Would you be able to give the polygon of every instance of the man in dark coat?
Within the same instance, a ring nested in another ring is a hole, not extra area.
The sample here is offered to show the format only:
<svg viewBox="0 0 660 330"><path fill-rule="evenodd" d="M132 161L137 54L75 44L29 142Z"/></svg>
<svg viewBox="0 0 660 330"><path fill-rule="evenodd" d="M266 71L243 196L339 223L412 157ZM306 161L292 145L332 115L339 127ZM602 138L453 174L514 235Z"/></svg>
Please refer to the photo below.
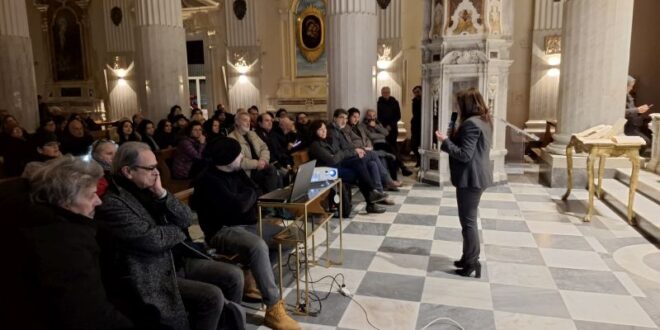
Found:
<svg viewBox="0 0 660 330"><path fill-rule="evenodd" d="M377 104L377 116L378 120L389 132L386 138L387 143L399 162L401 171L404 176L408 176L413 173L405 167L399 153L397 142L398 130L398 122L401 118L401 112L398 100L391 96L391 91L389 87L383 87L381 90L381 97L379 97ZM391 176L395 179L397 177Z"/></svg>
<svg viewBox="0 0 660 330"><path fill-rule="evenodd" d="M412 91L414 96L412 100L412 108L411 131L411 142L410 146L415 156L416 160L415 167L420 167L421 157L418 150L420 146L421 142L421 132L422 90L420 85L414 87Z"/></svg>
<svg viewBox="0 0 660 330"><path fill-rule="evenodd" d="M204 254L185 243L192 216L190 209L162 187L158 173L156 158L148 145L137 142L127 142L119 148L113 161L113 174L110 185L103 199L103 205L97 209L97 218L100 226L99 237L103 250L108 290L138 325L152 328L187 329L191 326L200 329L212 329L217 328L225 301L219 286L196 281L187 276L178 276L173 253L174 248L187 250L191 254L199 255L204 259ZM193 273L185 264L182 274ZM214 274L206 274L205 278L212 278ZM217 262L208 260L212 264Z"/></svg>

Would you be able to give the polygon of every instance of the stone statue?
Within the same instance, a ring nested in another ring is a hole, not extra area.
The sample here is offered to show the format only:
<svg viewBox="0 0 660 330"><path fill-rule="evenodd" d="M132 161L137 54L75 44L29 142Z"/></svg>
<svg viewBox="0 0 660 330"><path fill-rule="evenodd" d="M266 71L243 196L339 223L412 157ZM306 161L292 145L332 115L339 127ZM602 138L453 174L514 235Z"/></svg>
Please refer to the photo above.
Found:
<svg viewBox="0 0 660 330"><path fill-rule="evenodd" d="M456 29L454 30L454 34L459 34L464 33L469 34L473 34L477 33L477 29L474 26L472 20L472 13L466 9L461 12L459 16L459 20Z"/></svg>
<svg viewBox="0 0 660 330"><path fill-rule="evenodd" d="M429 38L432 39L440 37L442 33L443 20L444 12L442 4L443 0L434 0L434 5L432 13L432 21L433 21L431 29L429 33Z"/></svg>
<svg viewBox="0 0 660 330"><path fill-rule="evenodd" d="M491 30L491 34L497 35L501 34L501 30L500 13L499 7L495 5L494 4L491 8L489 15L489 23Z"/></svg>

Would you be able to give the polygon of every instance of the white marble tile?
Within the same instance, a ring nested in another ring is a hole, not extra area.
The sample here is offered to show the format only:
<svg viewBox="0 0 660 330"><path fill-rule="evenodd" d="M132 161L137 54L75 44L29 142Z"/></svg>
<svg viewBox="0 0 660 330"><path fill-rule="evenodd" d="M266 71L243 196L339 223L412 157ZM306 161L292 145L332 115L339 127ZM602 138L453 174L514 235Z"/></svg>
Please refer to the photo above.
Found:
<svg viewBox="0 0 660 330"><path fill-rule="evenodd" d="M482 218L486 218L502 220L524 220L521 213L519 211L515 210L489 209L491 208L479 208L479 216Z"/></svg>
<svg viewBox="0 0 660 330"><path fill-rule="evenodd" d="M521 211L525 211L546 212L557 212L559 211L557 203L551 202L530 202L518 201L518 205Z"/></svg>
<svg viewBox="0 0 660 330"><path fill-rule="evenodd" d="M608 253L608 252L603 246L595 237L589 236L585 236L584 238L595 251L599 253Z"/></svg>
<svg viewBox="0 0 660 330"><path fill-rule="evenodd" d="M462 242L450 241L438 240L434 240L432 244L431 255L443 255L453 259L457 259L461 257L462 251Z"/></svg>
<svg viewBox="0 0 660 330"><path fill-rule="evenodd" d="M531 233L517 232L500 231L490 230L483 230L483 239L485 244L499 245L503 246L526 247L537 247L536 241Z"/></svg>
<svg viewBox="0 0 660 330"><path fill-rule="evenodd" d="M392 273L406 275L426 276L428 265L429 257L427 256L378 252L369 266L368 270L371 271L386 273Z"/></svg>
<svg viewBox="0 0 660 330"><path fill-rule="evenodd" d="M632 245L620 248L612 254L614 260L624 269L629 272L642 277L653 282L660 283L660 271L656 270L645 263L644 259L647 255L657 253L658 249L654 246L650 244L638 244L636 245Z"/></svg>
<svg viewBox="0 0 660 330"><path fill-rule="evenodd" d="M555 222L535 221L526 221L527 225L531 233L551 234L562 235L583 236L581 232L571 223L559 223Z"/></svg>
<svg viewBox="0 0 660 330"><path fill-rule="evenodd" d="M378 214L368 213L370 214L365 213L363 214L355 215L352 220L345 221L345 223L349 223L351 221L374 222L372 223L385 223L389 224L393 222L396 217L398 213L394 212L383 212L385 213Z"/></svg>
<svg viewBox="0 0 660 330"><path fill-rule="evenodd" d="M299 323L301 329L308 330L333 330L337 328L329 326L315 324L305 323ZM258 329L270 329L264 326L263 326Z"/></svg>
<svg viewBox="0 0 660 330"><path fill-rule="evenodd" d="M646 297L646 296L643 291L639 288L628 274L629 273L623 272L613 272L613 273L621 283L632 296L639 297Z"/></svg>
<svg viewBox="0 0 660 330"><path fill-rule="evenodd" d="M442 196L442 190L438 189L439 190L426 190L412 189L408 194L409 197L430 197L441 198Z"/></svg>
<svg viewBox="0 0 660 330"><path fill-rule="evenodd" d="M359 302L365 309L371 322L380 329L390 329L394 330L407 329L414 329L419 311L419 303L374 297L362 296L357 295L352 298L356 301L351 301L338 326L342 328L359 329L372 329L365 316L365 312L354 302Z"/></svg>
<svg viewBox="0 0 660 330"><path fill-rule="evenodd" d="M547 266L553 267L577 269L608 271L610 270L605 263L596 252L556 249L541 248L539 249L544 260Z"/></svg>
<svg viewBox="0 0 660 330"><path fill-rule="evenodd" d="M488 261L488 271L489 281L492 283L515 285L539 288L556 289L557 287L549 270L546 266L529 265Z"/></svg>
<svg viewBox="0 0 660 330"><path fill-rule="evenodd" d="M457 207L457 200L454 198L453 198L443 197L440 202L440 206L453 207Z"/></svg>
<svg viewBox="0 0 660 330"><path fill-rule="evenodd" d="M495 311L494 313L496 329L501 330L521 330L525 329L536 330L575 330L576 327L573 321L569 319L540 316L526 314L514 313Z"/></svg>
<svg viewBox="0 0 660 330"><path fill-rule="evenodd" d="M386 236L388 237L392 237L409 238L416 239L433 240L435 231L435 227L417 225L397 224L392 224L389 229Z"/></svg>
<svg viewBox="0 0 660 330"><path fill-rule="evenodd" d="M422 302L434 304L438 304L463 307L471 308L492 310L493 306L489 283L482 282L428 277L425 282L424 291L422 297Z"/></svg>
<svg viewBox="0 0 660 330"><path fill-rule="evenodd" d="M516 201L515 196L509 193L500 193L484 192L481 199L483 200L498 201L509 201L514 202Z"/></svg>
<svg viewBox="0 0 660 330"><path fill-rule="evenodd" d="M656 325L633 297L598 293L592 293L576 291L559 291L572 318L576 320L580 320L606 323L655 328Z"/></svg>
<svg viewBox="0 0 660 330"><path fill-rule="evenodd" d="M510 187L512 193L517 194L541 195L549 195L548 191L544 188L537 185L533 186L529 185L515 185L511 184Z"/></svg>
<svg viewBox="0 0 660 330"><path fill-rule="evenodd" d="M454 228L461 228L460 223L458 216L439 215L437 219L436 225L437 227Z"/></svg>
<svg viewBox="0 0 660 330"><path fill-rule="evenodd" d="M360 250L365 251L377 251L381 245L384 239L384 236L365 235L351 234L343 234L343 245L344 249ZM331 248L339 248L339 238L336 238L331 245Z"/></svg>
<svg viewBox="0 0 660 330"><path fill-rule="evenodd" d="M440 206L438 205L423 205L409 204L405 204L400 206L399 213L413 214L434 215L438 215Z"/></svg>

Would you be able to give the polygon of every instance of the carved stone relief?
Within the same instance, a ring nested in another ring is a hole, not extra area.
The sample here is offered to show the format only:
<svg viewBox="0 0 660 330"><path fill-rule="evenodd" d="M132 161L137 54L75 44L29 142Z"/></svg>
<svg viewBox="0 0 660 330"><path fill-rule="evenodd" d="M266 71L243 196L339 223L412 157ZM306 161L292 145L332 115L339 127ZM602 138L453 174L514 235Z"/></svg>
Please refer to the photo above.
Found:
<svg viewBox="0 0 660 330"><path fill-rule="evenodd" d="M495 35L499 35L502 33L501 22L501 4L499 0L494 1L490 4L490 8L488 16L489 25L491 34Z"/></svg>

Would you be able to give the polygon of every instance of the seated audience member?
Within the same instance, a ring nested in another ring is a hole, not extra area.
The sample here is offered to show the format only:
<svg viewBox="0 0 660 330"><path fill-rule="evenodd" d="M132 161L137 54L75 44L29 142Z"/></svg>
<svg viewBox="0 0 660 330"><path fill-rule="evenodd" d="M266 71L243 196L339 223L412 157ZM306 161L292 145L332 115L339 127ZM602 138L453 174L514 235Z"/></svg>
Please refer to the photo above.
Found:
<svg viewBox="0 0 660 330"><path fill-rule="evenodd" d="M172 106L169 113L167 117L167 120L174 124L176 121L176 117L180 115L182 115L182 110L180 106L179 105L175 105L173 106Z"/></svg>
<svg viewBox="0 0 660 330"><path fill-rule="evenodd" d="M8 236L2 240L3 262L11 266L3 269L6 288L1 295L4 302L10 303L3 323L9 328L34 329L126 329L133 328L133 323L110 303L103 285L99 262L99 249L96 239L96 225L93 220L95 207L101 203L96 194L96 184L103 172L97 164L67 155L38 165L28 178L8 181L0 187L0 205L3 212L3 229Z"/></svg>
<svg viewBox="0 0 660 330"><path fill-rule="evenodd" d="M199 122L203 124L206 120L203 115L203 113L201 109L193 109L191 115L191 121L195 121Z"/></svg>
<svg viewBox="0 0 660 330"><path fill-rule="evenodd" d="M386 173L387 171L382 164L377 154L372 151L366 150L362 148L358 148L353 145L345 129L347 125L347 111L343 109L336 109L333 118L333 123L330 124L328 128L328 134L334 145L342 149L353 149L359 153L360 157L366 164L368 171L371 176L375 189L380 192L384 192L384 183L391 186L393 185L391 177ZM393 200L388 198L380 202L389 205L394 205Z"/></svg>
<svg viewBox="0 0 660 330"><path fill-rule="evenodd" d="M625 117L627 120L624 127L624 131L625 135L638 136L642 138L646 143L646 145L640 148L640 155L652 146L652 136L653 132L649 129L648 125L651 119L648 115L648 112L653 105L646 104L638 106L635 105L635 100L630 93L634 87L636 81L633 77L628 76L627 92L628 90Z"/></svg>
<svg viewBox="0 0 660 330"><path fill-rule="evenodd" d="M270 164L278 169L282 169L286 174L293 164L293 160L287 151L287 142L285 136L277 132L273 128L273 118L270 113L262 113L257 120L258 126L255 132L266 144L270 153Z"/></svg>
<svg viewBox="0 0 660 330"><path fill-rule="evenodd" d="M85 131L84 127L81 121L74 119L69 121L65 128L61 141L61 149L64 154L70 154L74 156L80 156L88 154L90 146L93 142L93 138L89 133Z"/></svg>
<svg viewBox="0 0 660 330"><path fill-rule="evenodd" d="M302 137L308 141L310 140L311 136L309 129L311 122L306 112L301 112L296 115L295 126L296 124L296 129Z"/></svg>
<svg viewBox="0 0 660 330"><path fill-rule="evenodd" d="M40 123L40 124L35 133L35 135L46 134L56 134L56 131L57 127L54 120L49 117Z"/></svg>
<svg viewBox="0 0 660 330"><path fill-rule="evenodd" d="M133 127L139 127L140 124L144 119L143 115L141 113L137 113L133 115L131 119L132 121Z"/></svg>
<svg viewBox="0 0 660 330"><path fill-rule="evenodd" d="M392 179L387 168L388 165L391 165L396 173L396 156L381 150L374 150L372 141L368 137L367 129L363 123L360 123L360 111L356 108L351 108L348 112L348 122L344 129L345 134L356 148L362 148L366 150L368 154L375 153L380 159L379 171L383 177L383 183L386 189L392 191L398 191L401 184L401 182Z"/></svg>
<svg viewBox="0 0 660 330"><path fill-rule="evenodd" d="M279 126L281 133L284 137L286 142L285 146L288 154L307 148L308 144L306 144L305 140L299 133L296 129L295 123L288 117L282 117L279 122Z"/></svg>
<svg viewBox="0 0 660 330"><path fill-rule="evenodd" d="M213 270L217 262L204 258L201 263L194 266L178 263L173 254L174 249L180 249L192 254L204 254L185 242L189 237L186 230L191 224L192 213L190 209L162 187L155 155L145 143L129 142L119 147L114 159L110 185L96 214L99 224L98 238L104 255L102 261L106 286L113 302L141 328L154 328L187 329L191 326L196 329L216 329L225 304L221 290L217 286L193 280L194 268L206 275L206 281L224 275ZM209 272L204 272L205 266ZM243 275L238 271L238 277Z"/></svg>
<svg viewBox="0 0 660 330"><path fill-rule="evenodd" d="M288 118L288 112L286 109L282 108L281 108L279 109L278 109L275 115L276 116L276 120L278 121L283 118Z"/></svg>
<svg viewBox="0 0 660 330"><path fill-rule="evenodd" d="M234 124L234 115L230 113L226 112L225 108L222 104L218 104L214 113L213 117L218 118L221 122L224 125L221 127L228 129L228 130L232 128Z"/></svg>
<svg viewBox="0 0 660 330"><path fill-rule="evenodd" d="M241 147L243 156L241 164L241 167L251 179L257 183L261 189L261 193L266 193L276 189L278 181L276 172L270 164L271 155L267 145L259 137L255 132L250 130L250 122L251 118L249 114L245 112L240 112L236 114L235 128L228 137L238 141Z"/></svg>
<svg viewBox="0 0 660 330"><path fill-rule="evenodd" d="M226 129L222 127L222 123L220 119L214 117L203 123L204 133L206 136L208 143L217 140L215 139L225 138L228 133Z"/></svg>
<svg viewBox="0 0 660 330"><path fill-rule="evenodd" d="M389 132L377 119L377 115L376 111L372 109L368 109L365 114L363 121L369 137L373 144L375 150L386 152L386 153L396 155L390 144L387 143L387 137ZM389 167L390 176L395 180L397 179L398 169L401 168L402 174L407 177L411 172L405 167L399 158L396 158L396 167Z"/></svg>
<svg viewBox="0 0 660 330"><path fill-rule="evenodd" d="M133 124L130 120L126 119L118 122L117 127L119 136L119 140L118 144L121 145L126 142L137 142L142 141L140 137L135 131Z"/></svg>
<svg viewBox="0 0 660 330"><path fill-rule="evenodd" d="M54 114L52 118L55 123L56 127L56 129L55 133L57 136L59 141L61 142L65 132L68 122L64 116L58 114Z"/></svg>
<svg viewBox="0 0 660 330"><path fill-rule="evenodd" d="M143 119L137 127L137 132L141 138L142 142L147 144L155 152L160 150L159 146L155 139L155 127L152 121L147 119Z"/></svg>
<svg viewBox="0 0 660 330"><path fill-rule="evenodd" d="M191 173L191 171L196 162L201 161L206 145L206 138L203 134L202 125L198 122L193 122L186 127L186 134L179 142L173 158L172 171L172 176L177 179L188 179L195 173Z"/></svg>
<svg viewBox="0 0 660 330"><path fill-rule="evenodd" d="M33 157L33 150L32 145L24 134L24 130L18 125L9 125L4 127L8 135L5 139L3 149L3 155L4 160L3 162L4 172L8 177L21 176L26 165Z"/></svg>
<svg viewBox="0 0 660 330"><path fill-rule="evenodd" d="M108 179L111 174L112 168L112 163L118 147L113 140L102 139L94 142L92 145L91 155L93 160L97 162L103 169L104 175L99 181L97 187L97 194L99 197L103 197L109 184Z"/></svg>
<svg viewBox="0 0 660 330"><path fill-rule="evenodd" d="M81 113L80 118L82 118L83 123L85 127L88 131L99 131L103 128L93 120L90 113L88 112L85 112Z"/></svg>
<svg viewBox="0 0 660 330"><path fill-rule="evenodd" d="M18 122L14 116L10 115L6 115L2 120L2 124L0 127L0 155L3 155L5 146L9 142L11 138L12 132L15 126L20 126ZM29 135L24 131L23 136L27 137Z"/></svg>
<svg viewBox="0 0 660 330"><path fill-rule="evenodd" d="M190 124L190 121L183 115L177 115L172 123L173 123L173 132L178 135L179 138L185 132L185 128Z"/></svg>
<svg viewBox="0 0 660 330"><path fill-rule="evenodd" d="M257 106L253 104L247 111L249 115L250 119L250 126L251 130L253 130L258 126L256 122L259 114L259 110ZM239 109L236 113L241 112L239 111L243 109Z"/></svg>
<svg viewBox="0 0 660 330"><path fill-rule="evenodd" d="M41 134L33 136L31 140L31 144L35 151L33 154L32 161L26 165L21 176L24 178L28 178L35 170L41 167L43 163L49 160L61 157L62 155L59 149L59 143L54 133L48 134Z"/></svg>
<svg viewBox="0 0 660 330"><path fill-rule="evenodd" d="M347 183L357 183L364 198L367 203L366 211L369 213L382 213L386 210L375 203L383 200L388 196L376 190L373 182L366 165L363 159L365 151L348 146L343 147L332 143L332 139L328 135L328 131L324 121L319 120L313 122L310 127L313 133L313 139L308 150L310 158L317 160L317 166L327 166L337 168L339 173L339 177Z"/></svg>
<svg viewBox="0 0 660 330"><path fill-rule="evenodd" d="M241 145L234 139L224 139L218 141L208 148L212 166L196 181L192 198L192 204L198 215L200 225L204 233L206 242L221 254L230 255L238 254L240 261L249 268L255 279L264 303L267 307L264 324L273 329L300 329L298 323L287 315L284 302L279 294L269 258L268 246L256 233L256 204L258 196L257 187L242 169L243 154ZM281 227L264 226L264 237L270 237L281 230ZM241 121L241 116L237 113L237 122Z"/></svg>
<svg viewBox="0 0 660 330"><path fill-rule="evenodd" d="M166 149L171 148L176 146L176 135L173 131L173 126L171 122L166 119L159 120L159 122L156 130L154 134L154 138L160 149Z"/></svg>

